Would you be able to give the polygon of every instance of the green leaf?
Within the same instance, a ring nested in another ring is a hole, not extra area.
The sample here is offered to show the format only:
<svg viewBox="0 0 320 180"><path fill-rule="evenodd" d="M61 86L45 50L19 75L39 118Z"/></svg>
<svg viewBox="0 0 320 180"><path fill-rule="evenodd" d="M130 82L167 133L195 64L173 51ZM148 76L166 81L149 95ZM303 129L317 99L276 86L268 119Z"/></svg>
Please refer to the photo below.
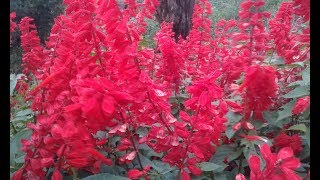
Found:
<svg viewBox="0 0 320 180"><path fill-rule="evenodd" d="M294 82L293 82L286 86L289 87L287 88L298 86L304 86L304 84L305 86L304 81L299 80Z"/></svg>
<svg viewBox="0 0 320 180"><path fill-rule="evenodd" d="M31 114L33 114L33 111L30 109L27 109L20 111L17 113L16 112L16 116L21 116L19 117L25 116Z"/></svg>
<svg viewBox="0 0 320 180"><path fill-rule="evenodd" d="M215 180L227 180L227 175L223 173L217 173L219 174L215 174L214 177Z"/></svg>
<svg viewBox="0 0 320 180"><path fill-rule="evenodd" d="M308 146L310 147L310 128L307 128L306 132L305 137L307 141Z"/></svg>
<svg viewBox="0 0 320 180"><path fill-rule="evenodd" d="M81 179L84 180L111 180L109 179L116 180L129 180L129 178L121 176L118 176L107 173L102 173L100 174L92 175Z"/></svg>
<svg viewBox="0 0 320 180"><path fill-rule="evenodd" d="M310 85L310 66L308 66L301 72L302 78L303 80L305 85Z"/></svg>
<svg viewBox="0 0 320 180"><path fill-rule="evenodd" d="M292 116L292 110L294 106L296 103L296 99L295 99L291 101L281 107L283 109L282 111L278 111L278 117L276 121L276 122L288 117Z"/></svg>
<svg viewBox="0 0 320 180"><path fill-rule="evenodd" d="M228 138L231 139L234 135L236 132L236 130L235 132L231 126L228 126L225 133Z"/></svg>
<svg viewBox="0 0 320 180"><path fill-rule="evenodd" d="M234 144L230 145L223 145L219 146L216 150L216 152L212 158L211 158L210 162L214 163L215 164L222 165L226 164L222 161L224 161L225 157L235 152L234 148L235 148L236 145Z"/></svg>
<svg viewBox="0 0 320 180"><path fill-rule="evenodd" d="M242 117L240 114L232 112L233 111L229 111L226 115L227 119L228 119L228 123L235 123L240 121Z"/></svg>
<svg viewBox="0 0 320 180"><path fill-rule="evenodd" d="M297 130L305 132L307 131L307 128L305 124L297 124L295 125L294 125L288 128L287 130Z"/></svg>
<svg viewBox="0 0 320 180"><path fill-rule="evenodd" d="M288 98L296 98L305 96L310 94L309 89L309 87L305 86L299 86L295 88L295 89L284 95L281 97Z"/></svg>
<svg viewBox="0 0 320 180"><path fill-rule="evenodd" d="M229 155L227 159L228 161L229 162L230 162L235 159L239 157L243 151L242 148L238 148L238 150L230 155Z"/></svg>
<svg viewBox="0 0 320 180"><path fill-rule="evenodd" d="M31 136L32 131L29 129L24 129L22 130L13 136L10 142L10 165L13 165L15 160L15 159L20 158L24 154L21 150L21 140L24 139L29 139Z"/></svg>
<svg viewBox="0 0 320 180"><path fill-rule="evenodd" d="M202 162L200 165L200 169L204 171L210 171L219 172L223 171L226 166L225 164L225 166L216 164L211 162Z"/></svg>
<svg viewBox="0 0 320 180"><path fill-rule="evenodd" d="M23 155L18 158L14 159L15 162L19 164L23 164L24 162L25 155Z"/></svg>
<svg viewBox="0 0 320 180"><path fill-rule="evenodd" d="M304 66L304 62L295 62L290 65L296 65L303 68Z"/></svg>
<svg viewBox="0 0 320 180"><path fill-rule="evenodd" d="M10 96L14 95L13 94L13 92L17 83L17 79L15 74L10 74Z"/></svg>
<svg viewBox="0 0 320 180"><path fill-rule="evenodd" d="M159 172L163 171L163 169L157 166L150 160L139 152L138 152L141 162L142 166L145 167L148 165L152 167ZM135 160L137 159L136 157Z"/></svg>
<svg viewBox="0 0 320 180"><path fill-rule="evenodd" d="M140 137L146 136L148 132L148 128L146 127L141 127L141 126L137 128L136 131L136 132L139 136Z"/></svg>
<svg viewBox="0 0 320 180"><path fill-rule="evenodd" d="M163 175L172 171L173 170L175 169L172 167L167 163L162 162L162 161L155 160L153 161L156 166L160 169L162 169L162 171L158 172Z"/></svg>

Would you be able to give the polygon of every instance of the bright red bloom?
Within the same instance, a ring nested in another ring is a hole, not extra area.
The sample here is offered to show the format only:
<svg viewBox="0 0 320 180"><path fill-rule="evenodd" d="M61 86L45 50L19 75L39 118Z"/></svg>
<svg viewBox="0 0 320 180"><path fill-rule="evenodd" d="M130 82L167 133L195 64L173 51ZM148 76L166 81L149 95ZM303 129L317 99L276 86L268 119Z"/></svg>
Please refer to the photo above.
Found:
<svg viewBox="0 0 320 180"><path fill-rule="evenodd" d="M276 97L277 88L278 88L276 81L276 72L274 68L270 66L261 66L255 65L257 66L252 66L247 69L243 84L240 86L239 91L243 91L243 103L245 111L245 119L249 118L252 111L253 111L255 119L262 119L262 112L269 109L273 103L272 98Z"/></svg>
<svg viewBox="0 0 320 180"><path fill-rule="evenodd" d="M294 136L288 136L288 135L284 133L280 133L277 137L274 138L274 142L273 145L278 149L280 149L286 147L291 147L294 152L294 154L298 155L302 150L302 141L299 135L297 134L292 135Z"/></svg>
<svg viewBox="0 0 320 180"><path fill-rule="evenodd" d="M306 97L299 98L296 103L292 110L292 114L297 115L298 115L304 111L309 107L310 101L310 96L306 96Z"/></svg>
<svg viewBox="0 0 320 180"><path fill-rule="evenodd" d="M254 155L249 158L249 166L251 170L250 175L250 179L254 180L275 179L284 179L297 180L301 180L301 176L300 178L294 171L296 169L300 166L301 163L300 163L299 159L294 157L293 150L289 147L282 148L278 153L272 153L269 146L267 144L263 144L260 148L260 152L266 164L265 168L262 171L260 168L260 160L258 156Z"/></svg>

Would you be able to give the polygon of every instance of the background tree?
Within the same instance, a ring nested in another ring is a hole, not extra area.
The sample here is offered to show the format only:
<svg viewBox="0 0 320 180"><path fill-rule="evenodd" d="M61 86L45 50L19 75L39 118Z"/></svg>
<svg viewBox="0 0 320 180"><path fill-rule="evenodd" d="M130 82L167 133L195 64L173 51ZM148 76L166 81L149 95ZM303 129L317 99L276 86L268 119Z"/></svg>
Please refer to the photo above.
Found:
<svg viewBox="0 0 320 180"><path fill-rule="evenodd" d="M21 18L28 16L33 18L36 26L38 34L42 43L44 43L50 33L54 18L60 14L63 13L64 7L62 0L30 0L26 1L22 0L15 0L10 2L10 12L16 12L15 22L20 22ZM12 34L12 44L10 48L10 73L21 73L22 54L22 50L20 46L20 33L21 32L17 31Z"/></svg>
<svg viewBox="0 0 320 180"><path fill-rule="evenodd" d="M158 22L160 23L164 21L167 22L174 22L173 29L173 30L175 32L175 36L176 40L180 35L184 38L188 35L190 30L192 26L191 19L193 11L193 8L195 0L161 0L161 3L157 10L157 12L155 15Z"/></svg>

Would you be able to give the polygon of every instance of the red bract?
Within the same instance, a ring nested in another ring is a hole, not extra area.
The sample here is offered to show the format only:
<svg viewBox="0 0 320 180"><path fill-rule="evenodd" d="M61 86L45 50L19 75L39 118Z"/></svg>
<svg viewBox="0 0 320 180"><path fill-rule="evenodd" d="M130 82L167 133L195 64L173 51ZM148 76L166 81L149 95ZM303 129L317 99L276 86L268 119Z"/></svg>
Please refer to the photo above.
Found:
<svg viewBox="0 0 320 180"><path fill-rule="evenodd" d="M298 158L295 158L292 149L288 147L283 148L277 153L272 153L269 146L267 144L263 144L260 148L260 152L266 164L265 168L262 171L260 168L260 161L259 157L254 155L249 158L249 165L251 170L250 175L250 179L254 180L273 179L289 179L298 180L302 179L293 171L296 169L300 166L300 162Z"/></svg>
<svg viewBox="0 0 320 180"><path fill-rule="evenodd" d="M298 155L302 150L302 141L299 135L297 134L291 135L293 136L288 136L288 135L284 133L280 133L277 137L274 138L274 144L273 144L278 150L285 147L291 147L294 152L295 155Z"/></svg>
<svg viewBox="0 0 320 180"><path fill-rule="evenodd" d="M297 115L301 114L303 112L309 107L310 101L310 97L308 96L300 98L299 98L296 103L292 110L292 114Z"/></svg>

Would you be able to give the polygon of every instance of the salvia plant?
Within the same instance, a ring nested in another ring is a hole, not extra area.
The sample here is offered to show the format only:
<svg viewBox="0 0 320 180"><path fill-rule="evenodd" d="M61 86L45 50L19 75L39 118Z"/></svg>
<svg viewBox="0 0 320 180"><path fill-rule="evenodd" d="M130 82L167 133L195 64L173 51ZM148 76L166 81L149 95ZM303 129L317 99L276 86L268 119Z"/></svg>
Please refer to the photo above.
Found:
<svg viewBox="0 0 320 180"><path fill-rule="evenodd" d="M152 19L157 6L161 3L157 0L123 0L121 7L116 0L64 0L66 8L64 13L56 18L50 34L44 46L41 44L32 18L26 17L16 24L14 11L10 16L10 31L20 30L21 34L21 46L23 50L23 80L18 84L23 84L23 91L14 91L13 101L19 94L27 102L31 102L28 112L34 119L27 122L27 128L15 134L12 143L19 144L19 148L10 154L13 180L27 179L36 180L48 179L61 180L66 178L101 179L219 179L253 180L278 179L296 180L310 177L309 163L310 133L309 127L310 51L309 0L293 0L282 3L274 16L267 12L263 12L264 0L247 0L241 3L237 19L219 21L212 31L210 17L211 13L211 5L208 0L195 0L192 19L192 29L186 39L181 38L175 39L172 29L173 24L164 22L154 37L154 46L150 47L143 42L147 27L147 19ZM27 81L34 81L36 85L29 85Z"/></svg>

